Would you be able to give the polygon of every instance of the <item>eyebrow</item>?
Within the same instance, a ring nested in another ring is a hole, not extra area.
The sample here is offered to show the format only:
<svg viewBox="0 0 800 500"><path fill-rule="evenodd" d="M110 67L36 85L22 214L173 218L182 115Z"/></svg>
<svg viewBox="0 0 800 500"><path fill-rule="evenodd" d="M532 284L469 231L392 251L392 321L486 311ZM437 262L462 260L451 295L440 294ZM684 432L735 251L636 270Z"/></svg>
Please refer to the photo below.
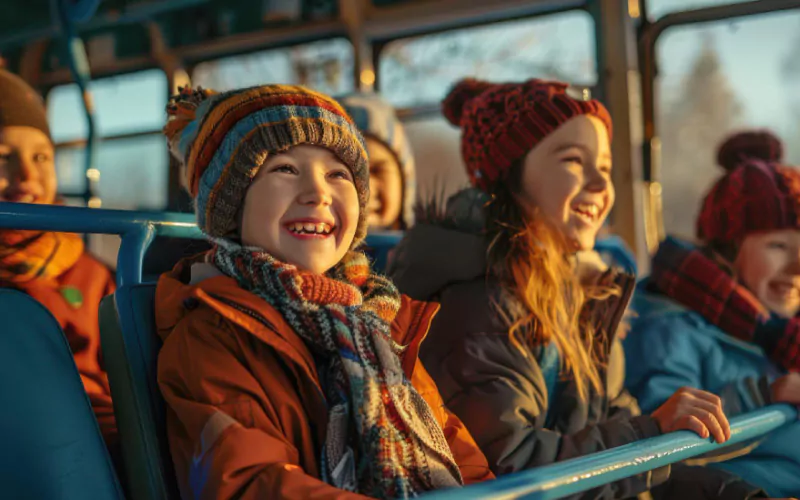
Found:
<svg viewBox="0 0 800 500"><path fill-rule="evenodd" d="M585 154L590 155L593 153L584 145L576 143L565 143L555 148L553 152L557 154L572 148L576 148L582 150ZM611 160L612 157L610 152L602 155L602 159L606 159Z"/></svg>

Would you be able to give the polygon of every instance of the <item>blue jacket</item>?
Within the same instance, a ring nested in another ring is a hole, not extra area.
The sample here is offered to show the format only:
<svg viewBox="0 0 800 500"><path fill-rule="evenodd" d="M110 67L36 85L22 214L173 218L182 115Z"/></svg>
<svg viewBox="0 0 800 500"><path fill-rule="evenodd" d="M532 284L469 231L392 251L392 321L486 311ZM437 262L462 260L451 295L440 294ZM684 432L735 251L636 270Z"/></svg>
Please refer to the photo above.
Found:
<svg viewBox="0 0 800 500"><path fill-rule="evenodd" d="M647 291L647 282L643 281L638 287L631 305L636 315L632 321L631 330L624 342L626 362L626 387L638 401L643 412L648 413L655 410L680 388L686 386L702 389L721 396L727 416L733 416L763 406L768 383L782 374L758 347L735 339L707 322L703 317L662 295ZM800 495L800 421L775 432L761 441L750 453L722 462L713 462L708 465L734 473L749 482L762 487L773 497L788 497Z"/></svg>

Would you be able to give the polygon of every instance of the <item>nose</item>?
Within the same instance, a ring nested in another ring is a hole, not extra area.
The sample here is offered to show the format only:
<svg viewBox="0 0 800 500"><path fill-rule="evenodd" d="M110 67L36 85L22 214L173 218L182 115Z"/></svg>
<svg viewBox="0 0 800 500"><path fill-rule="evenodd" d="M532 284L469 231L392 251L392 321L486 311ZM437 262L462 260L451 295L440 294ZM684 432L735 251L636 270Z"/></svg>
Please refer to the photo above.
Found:
<svg viewBox="0 0 800 500"><path fill-rule="evenodd" d="M19 184L38 180L39 174L38 170L32 158L29 158L24 155L14 155L9 163L9 177L11 182Z"/></svg>
<svg viewBox="0 0 800 500"><path fill-rule="evenodd" d="M611 180L609 176L603 173L597 165L593 165L586 168L587 190L600 193L607 191L609 188Z"/></svg>
<svg viewBox="0 0 800 500"><path fill-rule="evenodd" d="M800 248L796 251L791 253L791 257L785 268L785 272L790 275L795 276L800 276Z"/></svg>
<svg viewBox="0 0 800 500"><path fill-rule="evenodd" d="M322 173L314 172L307 175L302 176L301 181L301 188L297 198L298 204L310 206L329 206L332 202L332 198L330 188L324 174Z"/></svg>

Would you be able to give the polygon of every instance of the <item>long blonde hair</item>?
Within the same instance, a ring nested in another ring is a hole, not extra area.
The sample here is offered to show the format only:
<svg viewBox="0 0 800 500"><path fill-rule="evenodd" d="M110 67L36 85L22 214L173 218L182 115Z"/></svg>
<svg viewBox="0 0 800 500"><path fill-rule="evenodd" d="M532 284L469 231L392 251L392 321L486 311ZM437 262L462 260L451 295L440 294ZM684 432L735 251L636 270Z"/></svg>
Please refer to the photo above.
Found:
<svg viewBox="0 0 800 500"><path fill-rule="evenodd" d="M508 324L512 342L519 344L520 340L531 347L546 345L553 340L560 354L562 373L570 373L582 398L587 399L590 386L601 395L605 390L599 371L604 361L600 357L605 336L595 334L595 328L582 318L583 307L588 300L606 298L616 292L614 288L595 286L583 286L576 275L574 265L569 256L570 248L562 233L542 216L532 215L521 204L513 187L521 185L522 163L513 166L507 178L496 183L492 191L492 198L486 207L486 227L489 246L487 257L487 270L522 307L512 311L505 309L501 303L496 304L498 311Z"/></svg>

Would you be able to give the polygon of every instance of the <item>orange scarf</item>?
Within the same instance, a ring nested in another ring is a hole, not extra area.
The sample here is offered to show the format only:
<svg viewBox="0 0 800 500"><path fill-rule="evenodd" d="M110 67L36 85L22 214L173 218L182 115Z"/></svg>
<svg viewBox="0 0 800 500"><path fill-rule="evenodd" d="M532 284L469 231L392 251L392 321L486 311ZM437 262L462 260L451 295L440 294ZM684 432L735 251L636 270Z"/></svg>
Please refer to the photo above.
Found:
<svg viewBox="0 0 800 500"><path fill-rule="evenodd" d="M73 266L84 252L84 242L78 234L69 233L44 232L21 230L1 230L0 235L0 282L20 284L30 282L34 280L54 280Z"/></svg>

